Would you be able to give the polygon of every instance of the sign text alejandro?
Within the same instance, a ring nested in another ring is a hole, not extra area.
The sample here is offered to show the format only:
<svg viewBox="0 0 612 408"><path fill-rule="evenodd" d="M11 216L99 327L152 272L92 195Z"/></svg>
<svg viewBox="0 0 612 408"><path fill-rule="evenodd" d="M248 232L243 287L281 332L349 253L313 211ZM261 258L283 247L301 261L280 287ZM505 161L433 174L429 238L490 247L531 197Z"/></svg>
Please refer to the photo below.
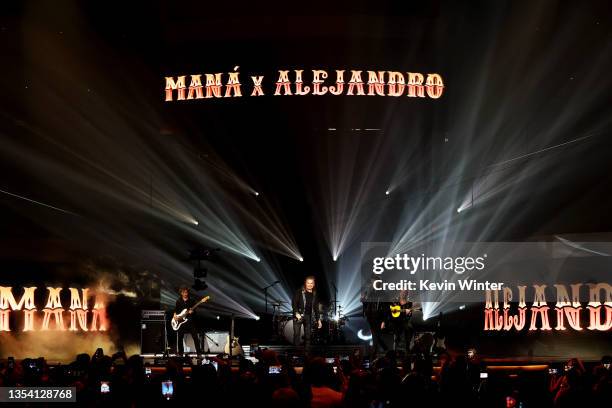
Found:
<svg viewBox="0 0 612 408"><path fill-rule="evenodd" d="M267 84L263 75L247 75L248 79L241 79L237 66L234 71L226 73L212 73L170 76L165 77L165 102L199 99L224 98L232 98L246 96L256 97L271 94L275 96L296 96L313 95L317 96L328 95L383 96L438 99L443 95L444 83L441 75L434 73L425 74L414 72L346 70L337 70L330 74L326 70L314 69L306 72L300 69L292 70L279 70L274 82Z"/></svg>

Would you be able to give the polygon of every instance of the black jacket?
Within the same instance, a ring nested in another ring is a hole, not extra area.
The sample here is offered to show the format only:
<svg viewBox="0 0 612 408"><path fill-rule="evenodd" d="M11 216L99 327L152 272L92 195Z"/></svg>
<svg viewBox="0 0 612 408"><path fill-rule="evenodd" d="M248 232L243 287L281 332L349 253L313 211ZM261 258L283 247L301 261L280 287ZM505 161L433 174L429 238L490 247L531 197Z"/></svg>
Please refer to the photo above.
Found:
<svg viewBox="0 0 612 408"><path fill-rule="evenodd" d="M299 314L310 314L315 317L315 320L319 320L320 318L318 307L319 302L316 291L314 289L313 291L312 310L308 313L308 311L305 313L305 289L301 287L295 294L292 301L293 314L299 313Z"/></svg>
<svg viewBox="0 0 612 408"><path fill-rule="evenodd" d="M183 301L182 297L179 297L176 302L175 307L175 313L178 314L184 310L184 309L193 307L196 302L197 304L197 299L193 299L191 296L186 300L188 301Z"/></svg>

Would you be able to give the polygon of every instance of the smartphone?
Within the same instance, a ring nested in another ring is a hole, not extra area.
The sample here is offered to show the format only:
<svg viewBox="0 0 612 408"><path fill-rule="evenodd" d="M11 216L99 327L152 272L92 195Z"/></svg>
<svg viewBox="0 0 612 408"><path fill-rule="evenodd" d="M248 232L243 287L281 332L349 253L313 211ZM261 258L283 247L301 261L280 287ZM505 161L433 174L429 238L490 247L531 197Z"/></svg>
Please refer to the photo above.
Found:
<svg viewBox="0 0 612 408"><path fill-rule="evenodd" d="M488 377L488 373L486 372L481 372L480 374L480 378L483 379L487 379Z"/></svg>
<svg viewBox="0 0 612 408"><path fill-rule="evenodd" d="M370 368L370 362L369 360L365 360L363 363L363 368L368 369Z"/></svg>
<svg viewBox="0 0 612 408"><path fill-rule="evenodd" d="M338 368L339 367L334 366L333 368L334 374L337 374Z"/></svg>
<svg viewBox="0 0 612 408"><path fill-rule="evenodd" d="M172 399L174 390L173 389L173 382L170 380L166 381L163 381L161 384L162 396L168 400Z"/></svg>
<svg viewBox="0 0 612 408"><path fill-rule="evenodd" d="M145 375L150 376L151 374L151 368L149 367L145 367Z"/></svg>
<svg viewBox="0 0 612 408"><path fill-rule="evenodd" d="M549 368L548 372L550 375L554 375L558 374L558 369L554 368Z"/></svg>
<svg viewBox="0 0 612 408"><path fill-rule="evenodd" d="M342 361L348 361L349 359L349 357L347 356L341 356L340 359Z"/></svg>
<svg viewBox="0 0 612 408"><path fill-rule="evenodd" d="M333 364L335 363L335 359L333 358L326 358L325 360L327 364Z"/></svg>
<svg viewBox="0 0 612 408"><path fill-rule="evenodd" d="M110 382L108 381L101 381L100 384L100 393L102 394L106 394L110 393Z"/></svg>
<svg viewBox="0 0 612 408"><path fill-rule="evenodd" d="M269 366L269 374L280 374L281 372L281 366Z"/></svg>

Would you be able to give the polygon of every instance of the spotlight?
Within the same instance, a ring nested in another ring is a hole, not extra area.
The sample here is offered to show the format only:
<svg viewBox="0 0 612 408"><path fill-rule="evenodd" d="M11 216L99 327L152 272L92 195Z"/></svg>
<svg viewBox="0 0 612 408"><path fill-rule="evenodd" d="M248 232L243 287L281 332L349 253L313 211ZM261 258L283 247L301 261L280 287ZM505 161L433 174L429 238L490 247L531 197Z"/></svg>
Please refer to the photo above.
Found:
<svg viewBox="0 0 612 408"><path fill-rule="evenodd" d="M337 261L337 256L333 256L333 260L334 262Z"/></svg>
<svg viewBox="0 0 612 408"><path fill-rule="evenodd" d="M458 207L456 211L458 212L456 213L460 213L462 209L461 208L460 206L459 209Z"/></svg>
<svg viewBox="0 0 612 408"><path fill-rule="evenodd" d="M385 195L389 195L390 193L389 189L388 191L387 189L385 192Z"/></svg>
<svg viewBox="0 0 612 408"><path fill-rule="evenodd" d="M254 195L257 196L259 196L259 193L256 191L254 191Z"/></svg>
<svg viewBox="0 0 612 408"><path fill-rule="evenodd" d="M255 316L255 320L258 321L260 320L260 316Z"/></svg>
<svg viewBox="0 0 612 408"><path fill-rule="evenodd" d="M197 220L193 220L192 223L197 226L199 223Z"/></svg>
<svg viewBox="0 0 612 408"><path fill-rule="evenodd" d="M216 317L217 320L220 320L220 316L218 314Z"/></svg>
<svg viewBox="0 0 612 408"><path fill-rule="evenodd" d="M253 259L257 262L260 262L262 260L258 257L256 257Z"/></svg>
<svg viewBox="0 0 612 408"><path fill-rule="evenodd" d="M459 308L459 310L464 310L466 306L464 305L460 305Z"/></svg>
<svg viewBox="0 0 612 408"><path fill-rule="evenodd" d="M199 291L203 291L207 289L208 287L208 286L205 281L201 280L196 278L192 287L196 292Z"/></svg>
<svg viewBox="0 0 612 408"><path fill-rule="evenodd" d="M302 262L304 261L303 257L299 257L298 259L301 263Z"/></svg>

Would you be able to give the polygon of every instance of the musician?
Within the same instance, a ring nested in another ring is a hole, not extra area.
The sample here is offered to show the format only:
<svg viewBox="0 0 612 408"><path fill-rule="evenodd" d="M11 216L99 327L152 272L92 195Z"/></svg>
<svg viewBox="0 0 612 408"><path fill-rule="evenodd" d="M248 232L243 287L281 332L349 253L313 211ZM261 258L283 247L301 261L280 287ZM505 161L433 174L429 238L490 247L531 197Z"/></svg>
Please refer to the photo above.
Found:
<svg viewBox="0 0 612 408"><path fill-rule="evenodd" d="M382 337L381 323L385 321L388 308L388 303L382 302L380 295L373 290L372 281L378 277L371 277L370 283L363 292L361 298L363 309L363 315L366 319L370 328L372 339L372 347L370 353L373 360L378 352L380 346L385 353L388 349L388 348Z"/></svg>
<svg viewBox="0 0 612 408"><path fill-rule="evenodd" d="M196 352L198 355L202 354L200 343L193 317L194 310L191 309L198 301L192 298L187 287L181 287L179 290L179 297L176 302L173 318L174 318L185 309L189 309L188 314L188 320L179 327L177 334L177 347L179 356L184 354L184 346L183 341L185 333L190 333L194 341Z"/></svg>
<svg viewBox="0 0 612 408"><path fill-rule="evenodd" d="M303 285L295 294L292 301L293 315L293 322L294 336L293 341L294 345L300 345L302 325L304 329L304 348L307 353L310 348L310 343L312 331L312 326L313 320L317 322L317 326L320 330L322 326L318 305L319 304L315 288L315 279L313 275L306 277Z"/></svg>
<svg viewBox="0 0 612 408"><path fill-rule="evenodd" d="M398 300L390 304L387 313L387 319L381 323L381 329L385 329L387 327L391 330L394 336L394 350L397 350L401 341L404 340L405 344L405 352L409 353L414 331L411 320L413 309L413 303L411 302L407 291L401 291Z"/></svg>

